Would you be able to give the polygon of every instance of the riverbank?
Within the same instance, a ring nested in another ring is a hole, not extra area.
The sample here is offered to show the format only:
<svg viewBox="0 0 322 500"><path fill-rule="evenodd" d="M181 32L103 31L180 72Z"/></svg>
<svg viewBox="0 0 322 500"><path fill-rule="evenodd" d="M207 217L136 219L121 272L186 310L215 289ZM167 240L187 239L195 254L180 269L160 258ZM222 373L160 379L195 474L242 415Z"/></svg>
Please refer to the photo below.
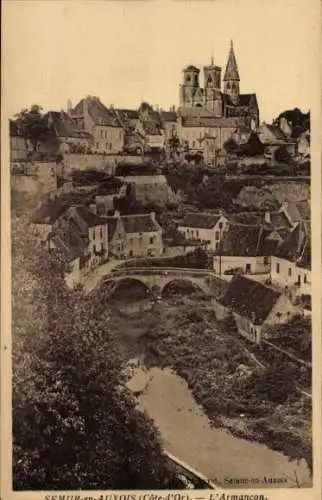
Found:
<svg viewBox="0 0 322 500"><path fill-rule="evenodd" d="M209 300L201 297L181 297L177 296L154 305L151 309L144 301L141 308L137 303L135 314L133 304L120 303L118 313L113 314L109 324L119 339L124 355L127 359L139 358L141 366L146 370L161 369L170 369L184 380L196 403L204 412L214 429L227 429L231 435L254 444L266 445L270 449L283 454L291 460L304 461L312 468L311 421L311 402L292 390L283 401L281 396L289 387L279 387L278 373L269 381L274 385L269 389L258 390L265 378L257 363L242 347L241 341L228 324L216 322ZM185 449L183 459L189 463L190 452ZM186 432L193 432L187 423ZM163 406L166 396L160 396ZM182 429L182 419L178 426ZM162 413L162 407L158 419Z"/></svg>
<svg viewBox="0 0 322 500"><path fill-rule="evenodd" d="M155 326L145 335L146 357L147 364L152 366L171 367L186 380L196 400L204 409L214 426L223 426L239 437L265 444L270 448L283 453L292 459L305 459L310 469L312 468L311 419L311 402L293 390L294 380L291 384L279 379L280 366L275 366L269 375L270 391L265 390L267 373L261 373L257 366L241 348L241 341L230 325L217 322L207 302L197 304L184 297L173 304L160 305L156 314Z"/></svg>

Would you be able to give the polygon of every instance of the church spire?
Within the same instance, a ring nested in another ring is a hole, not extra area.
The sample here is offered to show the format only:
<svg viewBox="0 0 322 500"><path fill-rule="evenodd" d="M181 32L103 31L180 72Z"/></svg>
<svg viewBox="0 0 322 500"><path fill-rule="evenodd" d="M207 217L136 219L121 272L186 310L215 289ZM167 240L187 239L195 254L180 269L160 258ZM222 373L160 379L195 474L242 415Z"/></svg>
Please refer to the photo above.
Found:
<svg viewBox="0 0 322 500"><path fill-rule="evenodd" d="M239 81L240 81L237 63L234 51L233 42L231 41L229 54L225 74L223 79L224 83L224 94L228 95L234 104L238 104L240 91L239 86Z"/></svg>
<svg viewBox="0 0 322 500"><path fill-rule="evenodd" d="M240 81L239 75L236 58L233 45L233 41L231 39L230 45L230 49L226 68L224 77L224 81Z"/></svg>

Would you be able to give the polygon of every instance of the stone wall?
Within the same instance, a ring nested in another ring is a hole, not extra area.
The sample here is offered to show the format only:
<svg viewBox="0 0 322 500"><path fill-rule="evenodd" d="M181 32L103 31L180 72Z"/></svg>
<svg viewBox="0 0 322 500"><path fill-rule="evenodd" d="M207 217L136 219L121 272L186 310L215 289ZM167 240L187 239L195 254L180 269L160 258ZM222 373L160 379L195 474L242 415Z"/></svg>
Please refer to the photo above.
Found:
<svg viewBox="0 0 322 500"><path fill-rule="evenodd" d="M123 162L135 165L142 163L142 159L141 156L123 155L117 155L109 154L111 155L97 154L66 154L63 159L64 171L64 175L68 177L74 170L88 170L93 169L103 171L112 174L116 173L115 172L116 165Z"/></svg>

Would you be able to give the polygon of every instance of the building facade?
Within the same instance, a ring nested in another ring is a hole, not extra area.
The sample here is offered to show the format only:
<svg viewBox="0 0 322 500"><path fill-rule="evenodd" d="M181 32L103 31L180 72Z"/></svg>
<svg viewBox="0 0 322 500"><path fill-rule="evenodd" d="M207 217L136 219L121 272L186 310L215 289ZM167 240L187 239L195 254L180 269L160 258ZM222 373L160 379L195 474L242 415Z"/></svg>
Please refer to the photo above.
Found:
<svg viewBox="0 0 322 500"><path fill-rule="evenodd" d="M201 244L206 244L208 248L214 252L218 249L220 242L229 226L227 218L220 214L194 213L188 213L180 223L178 226L178 231L185 236L186 241L200 241Z"/></svg>
<svg viewBox="0 0 322 500"><path fill-rule="evenodd" d="M154 213L146 214L124 215L120 215L119 212L115 212L114 216L105 218L108 227L109 237L109 243L110 255L116 258L154 257L161 256L163 252L162 231L161 227L156 220Z"/></svg>

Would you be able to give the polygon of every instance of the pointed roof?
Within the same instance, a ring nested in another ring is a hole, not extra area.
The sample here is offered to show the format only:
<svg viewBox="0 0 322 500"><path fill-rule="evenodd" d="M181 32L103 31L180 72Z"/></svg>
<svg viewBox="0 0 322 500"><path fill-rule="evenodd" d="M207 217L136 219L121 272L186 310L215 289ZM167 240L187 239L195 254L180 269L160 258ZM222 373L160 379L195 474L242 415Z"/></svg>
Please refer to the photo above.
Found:
<svg viewBox="0 0 322 500"><path fill-rule="evenodd" d="M232 80L239 81L240 81L239 75L236 58L234 51L233 44L232 40L231 42L230 49L226 68L224 77L224 81Z"/></svg>

